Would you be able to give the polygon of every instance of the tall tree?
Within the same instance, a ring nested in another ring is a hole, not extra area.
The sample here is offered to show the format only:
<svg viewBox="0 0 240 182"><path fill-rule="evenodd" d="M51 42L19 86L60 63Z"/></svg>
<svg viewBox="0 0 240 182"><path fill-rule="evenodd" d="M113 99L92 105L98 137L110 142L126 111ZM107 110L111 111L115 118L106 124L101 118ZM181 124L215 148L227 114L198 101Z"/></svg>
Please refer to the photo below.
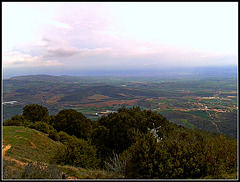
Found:
<svg viewBox="0 0 240 182"><path fill-rule="evenodd" d="M82 113L75 111L77 110L71 109L64 109L57 114L53 122L53 124L54 128L58 131L63 131L70 135L74 135L79 138L87 139L91 134L92 127L91 125L91 121L85 117Z"/></svg>
<svg viewBox="0 0 240 182"><path fill-rule="evenodd" d="M39 121L48 122L49 120L49 112L47 108L42 106L43 105L33 104L29 104L31 105L26 105L23 109L23 114L24 118L32 122L33 123Z"/></svg>

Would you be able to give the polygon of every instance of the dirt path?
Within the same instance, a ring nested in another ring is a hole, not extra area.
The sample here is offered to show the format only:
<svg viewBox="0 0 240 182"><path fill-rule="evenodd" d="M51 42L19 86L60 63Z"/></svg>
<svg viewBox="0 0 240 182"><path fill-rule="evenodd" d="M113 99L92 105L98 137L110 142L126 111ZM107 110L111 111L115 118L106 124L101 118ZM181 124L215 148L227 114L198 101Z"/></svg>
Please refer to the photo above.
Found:
<svg viewBox="0 0 240 182"><path fill-rule="evenodd" d="M6 156L5 155L5 159L16 162L18 164L23 165L21 166L26 165L29 163L22 162L16 159Z"/></svg>
<svg viewBox="0 0 240 182"><path fill-rule="evenodd" d="M8 160L13 161L21 165L27 165L27 163L22 162L16 159L6 156L4 156L7 150L8 150L12 147L11 146L9 143L3 150L2 153L2 157L3 157Z"/></svg>
<svg viewBox="0 0 240 182"><path fill-rule="evenodd" d="M20 165L25 166L23 165L28 165L28 163L19 161L19 160L13 158L8 156L4 156L7 151L11 148L11 146L9 143L4 149L3 147L2 153L2 157L3 157L7 160L13 161ZM70 177L65 178L67 179L70 180L76 180L77 178L69 176ZM37 148L33 143L29 140L30 143Z"/></svg>
<svg viewBox="0 0 240 182"><path fill-rule="evenodd" d="M9 143L3 150L2 152L2 156L3 158L5 154L7 150L8 150L12 147L11 146Z"/></svg>

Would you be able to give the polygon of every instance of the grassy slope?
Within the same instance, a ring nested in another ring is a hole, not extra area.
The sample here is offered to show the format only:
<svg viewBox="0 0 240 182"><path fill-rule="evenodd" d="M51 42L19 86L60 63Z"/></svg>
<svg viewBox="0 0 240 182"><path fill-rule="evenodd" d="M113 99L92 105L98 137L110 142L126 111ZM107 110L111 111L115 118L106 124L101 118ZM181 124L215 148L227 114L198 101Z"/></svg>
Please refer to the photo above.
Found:
<svg viewBox="0 0 240 182"><path fill-rule="evenodd" d="M11 148L6 152L6 156L8 156L14 158L23 162L38 161L45 162L49 162L50 159L55 150L62 145L60 142L56 142L48 138L47 134L28 128L26 128L18 126L3 126L3 145L5 146L9 144L11 145Z"/></svg>
<svg viewBox="0 0 240 182"><path fill-rule="evenodd" d="M54 154L54 151L59 149L63 144L59 142L56 142L51 139L45 134L36 130L19 126L3 126L3 149L10 144L11 146L5 153L4 157L5 161L3 163L8 170L10 174L9 176L15 175L19 173L20 174L23 170L25 165L30 162L34 162L39 161L45 163L49 163L52 155ZM101 170L90 170L81 168L77 168L72 166L59 166L61 171L74 178L80 179L84 179L88 178L92 179L103 178L116 178L121 177L116 175L113 173L109 173L105 171ZM6 170L3 171L6 172Z"/></svg>

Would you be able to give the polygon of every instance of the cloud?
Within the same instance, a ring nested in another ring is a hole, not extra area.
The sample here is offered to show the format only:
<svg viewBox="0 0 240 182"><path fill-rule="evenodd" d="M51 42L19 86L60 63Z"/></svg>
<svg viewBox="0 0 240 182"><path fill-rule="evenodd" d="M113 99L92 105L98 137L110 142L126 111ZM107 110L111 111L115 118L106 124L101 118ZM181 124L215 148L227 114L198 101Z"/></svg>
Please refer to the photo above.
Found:
<svg viewBox="0 0 240 182"><path fill-rule="evenodd" d="M110 48L101 48L89 49L87 48L79 49L72 47L68 47L66 48L51 48L47 49L47 55L46 53L45 57L65 58L74 56L77 57L86 57L93 56L101 54L107 54L111 52L113 50Z"/></svg>
<svg viewBox="0 0 240 182"><path fill-rule="evenodd" d="M58 21L52 20L48 20L46 21L45 19L45 22L58 28L68 29L69 30L73 28L69 25L70 24L60 22Z"/></svg>
<svg viewBox="0 0 240 182"><path fill-rule="evenodd" d="M78 54L79 51L77 49L69 48L68 49L64 48L52 48L47 50L47 55L44 57L61 57L61 58L65 57L69 57L75 55L73 54Z"/></svg>
<svg viewBox="0 0 240 182"><path fill-rule="evenodd" d="M47 38L43 37L42 40L44 42L49 43L53 42L53 41Z"/></svg>
<svg viewBox="0 0 240 182"><path fill-rule="evenodd" d="M2 57L3 63L3 68L20 67L30 67L53 66L59 66L63 64L58 61L59 60L46 60L39 56L33 56L29 54L24 53L17 51L10 51L8 52L3 54L3 59Z"/></svg>
<svg viewBox="0 0 240 182"><path fill-rule="evenodd" d="M108 68L120 67L125 68L133 66L160 67L218 65L237 65L237 41L236 37L237 25L236 20L237 16L237 6L233 8L229 7L234 13L230 11L219 11L226 8L216 6L217 10L212 12L212 8L208 9L207 14L202 15L202 10L207 5L203 5L198 11L199 5L187 8L183 4L179 10L179 5L156 3L136 3L119 3L30 3L4 3L3 12L3 67L22 67L29 66L38 68L40 66L50 67L55 65L64 68L68 66L74 68L84 69L88 67L99 69L99 67ZM213 52L219 52L223 54L217 54ZM178 17L175 16L181 11Z"/></svg>

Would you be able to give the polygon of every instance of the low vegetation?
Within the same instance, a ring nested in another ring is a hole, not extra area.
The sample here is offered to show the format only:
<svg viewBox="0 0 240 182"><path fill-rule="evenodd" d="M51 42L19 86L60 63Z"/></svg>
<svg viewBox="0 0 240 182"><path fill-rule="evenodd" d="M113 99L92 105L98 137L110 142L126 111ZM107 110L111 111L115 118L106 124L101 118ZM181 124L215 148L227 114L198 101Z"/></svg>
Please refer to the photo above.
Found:
<svg viewBox="0 0 240 182"><path fill-rule="evenodd" d="M50 179L69 178L84 179L89 178L93 179L116 178L139 179L224 179L228 178L237 179L237 143L236 139L221 134L204 131L196 128L191 129L171 123L159 113L148 110L142 110L138 107L128 108L122 107L116 112L103 116L96 121L92 121L86 118L83 114L71 109L65 109L61 111L55 116L49 116L47 109L42 106L36 105L26 105L24 115L15 116L4 123L3 132L3 142L4 146L11 145L4 157L3 168L4 178L9 179ZM38 115L37 119L33 119L35 114L34 109L40 109L39 113L44 113L44 117Z"/></svg>

